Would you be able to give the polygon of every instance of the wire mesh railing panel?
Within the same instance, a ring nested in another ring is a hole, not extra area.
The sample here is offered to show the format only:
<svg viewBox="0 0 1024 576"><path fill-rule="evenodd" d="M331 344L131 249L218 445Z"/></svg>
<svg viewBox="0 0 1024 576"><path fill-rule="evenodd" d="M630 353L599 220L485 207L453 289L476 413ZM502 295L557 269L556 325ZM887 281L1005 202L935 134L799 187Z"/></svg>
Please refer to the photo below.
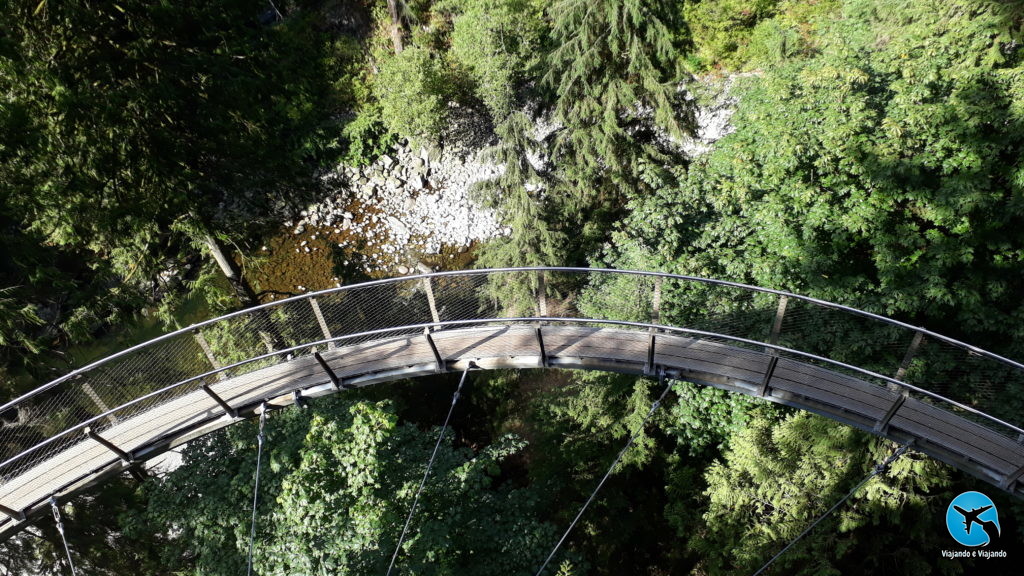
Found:
<svg viewBox="0 0 1024 576"><path fill-rule="evenodd" d="M53 437L70 428L97 415L100 411L87 394L83 393L83 388L88 387L88 378L80 375L62 387L51 390L22 404L17 407L18 420L14 422L4 422L0 437L3 451L0 455L0 463L6 462L49 438ZM6 474L0 470L0 475Z"/></svg>
<svg viewBox="0 0 1024 576"><path fill-rule="evenodd" d="M484 287L492 276L487 274L461 276L445 276L429 279L422 279L424 283L429 282L438 316L441 321L461 321L477 319L490 319L497 316L496 308L491 300L484 295Z"/></svg>
<svg viewBox="0 0 1024 576"><path fill-rule="evenodd" d="M655 289L660 279L649 276L618 275L593 273L588 276L589 281L580 293L574 300L576 309L582 317L633 322L652 322L653 316ZM556 286L568 284L568 282L558 283L556 278L551 278Z"/></svg>
<svg viewBox="0 0 1024 576"><path fill-rule="evenodd" d="M431 311L429 294L420 280L398 280L398 281L366 286L356 286L351 289L329 293L317 298L330 332L334 338L414 324L430 323L433 319ZM344 340L349 344L374 338L370 335Z"/></svg>
<svg viewBox="0 0 1024 576"><path fill-rule="evenodd" d="M295 300L285 301L267 310L266 321L275 330L272 334L275 350L295 347L310 342L325 339L313 306L308 298Z"/></svg>
<svg viewBox="0 0 1024 576"><path fill-rule="evenodd" d="M778 337L778 344L785 347L806 352L856 366L888 376L896 376L916 333L901 326L880 322L872 318L851 313L846 310L826 307L816 303L787 297Z"/></svg>
<svg viewBox="0 0 1024 576"><path fill-rule="evenodd" d="M367 283L281 301L209 321L128 350L51 383L23 397L0 406L0 484L82 443L84 426L100 432L114 430L120 423L197 392L202 387L278 365L285 374L285 361L313 353L309 343L330 340L318 347L375 346L384 339L424 334L424 327L433 330L445 356L450 353L440 333L458 328L504 325L516 329L550 326L650 330L656 325L688 329L695 339L789 358L889 390L898 386L894 378L929 392L910 391L914 397L1012 437L1017 432L988 416L1019 426L1024 425L1024 370L1018 364L903 324L839 306L746 286L671 275L611 270L547 268L490 270L434 274ZM524 336L510 354L539 354L540 344ZM142 432L132 443L147 442Z"/></svg>
<svg viewBox="0 0 1024 576"><path fill-rule="evenodd" d="M967 349L942 341L925 337L910 363L903 380L924 389L1012 423L1018 424L1024 411L1024 372Z"/></svg>
<svg viewBox="0 0 1024 576"><path fill-rule="evenodd" d="M0 467L0 481L4 492L8 492L13 488L7 484L16 479L19 484L30 486L32 482L37 481L45 473L47 466L40 466L46 461L65 453L76 445L87 440L83 433L69 433L62 431L49 436L43 441L35 444L19 453L18 457L10 461L5 460ZM25 477L25 473L38 467L36 475Z"/></svg>
<svg viewBox="0 0 1024 576"><path fill-rule="evenodd" d="M149 394L163 389L183 380L213 369L198 341L190 335L183 334L160 342L152 348L143 348L137 353L118 358L103 364L88 372L88 384L81 387L81 392L97 409L97 415L106 412ZM96 427L101 428L105 426L101 420Z"/></svg>
<svg viewBox="0 0 1024 576"><path fill-rule="evenodd" d="M661 324L721 334L762 342L769 340L778 303L777 295L747 291L733 286L710 284L684 279L667 278L663 283L660 308Z"/></svg>

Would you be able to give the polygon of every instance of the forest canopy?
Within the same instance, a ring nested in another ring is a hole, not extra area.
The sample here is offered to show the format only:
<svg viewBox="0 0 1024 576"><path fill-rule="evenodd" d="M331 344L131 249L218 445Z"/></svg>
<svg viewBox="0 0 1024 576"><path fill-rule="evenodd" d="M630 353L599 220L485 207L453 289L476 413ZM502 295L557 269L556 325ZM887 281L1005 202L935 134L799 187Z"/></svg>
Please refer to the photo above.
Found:
<svg viewBox="0 0 1024 576"><path fill-rule="evenodd" d="M451 155L501 167L474 178L468 198L499 221L502 234L451 252L451 261L483 267L566 265L664 271L785 290L878 313L1020 359L1024 348L1024 6L988 0L401 0L162 1L8 0L0 36L0 400L7 401L125 343L285 295L270 282L280 245L304 255L295 226L344 179L348 218L389 218L367 191L383 187L367 170L394 163L400 149L416 150L419 181ZM259 574L384 574L435 442L437 462L395 566L405 574L533 574L629 438L634 442L545 574L750 574L896 450L893 443L821 417L685 381L672 382L661 410L649 413L660 391L654 379L604 373L541 371L475 373L450 429L438 428L455 384L444 376L352 391L269 416L253 564ZM237 574L246 569L258 423L244 422L186 444L179 465L140 481L121 477L62 506L69 545L79 570L92 574ZM958 492L990 487L912 450L778 561L775 574L968 574L982 562L944 560L946 505ZM66 574L65 551L53 521L44 519L0 545L3 574ZM616 283L555 284L545 289L575 295L584 313L630 310L634 304ZM1006 549L1024 554L1020 503L996 494ZM335 251L322 255L338 284L369 276L358 253ZM486 286L510 310L527 309L540 285L510 282ZM804 336L838 358L860 336L821 329ZM665 318L683 323L701 294L665 291ZM27 415L3 413L0 427L28 429ZM1024 397L1012 393L1003 403L1006 415L1024 410ZM335 222L304 234L339 232ZM1013 573L1002 564L988 563L991 573Z"/></svg>

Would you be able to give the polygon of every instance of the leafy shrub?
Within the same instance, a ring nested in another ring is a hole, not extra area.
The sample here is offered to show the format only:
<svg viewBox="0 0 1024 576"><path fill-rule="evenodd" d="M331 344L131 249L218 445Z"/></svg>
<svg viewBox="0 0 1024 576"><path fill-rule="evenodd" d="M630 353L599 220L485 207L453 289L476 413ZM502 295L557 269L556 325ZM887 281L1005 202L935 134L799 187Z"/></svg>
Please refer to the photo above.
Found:
<svg viewBox="0 0 1024 576"><path fill-rule="evenodd" d="M426 139L433 140L437 138L446 122L446 103L448 99L445 76L439 62L433 58L428 50L413 46L396 55L387 55L380 60L379 72L374 84L374 90L380 102L382 119L389 130L414 140Z"/></svg>
<svg viewBox="0 0 1024 576"><path fill-rule="evenodd" d="M391 131L383 120L380 105L372 104L363 108L352 121L345 126L342 133L345 144L345 149L343 161L353 166L363 166L371 164L382 154L389 150L399 139L398 135Z"/></svg>

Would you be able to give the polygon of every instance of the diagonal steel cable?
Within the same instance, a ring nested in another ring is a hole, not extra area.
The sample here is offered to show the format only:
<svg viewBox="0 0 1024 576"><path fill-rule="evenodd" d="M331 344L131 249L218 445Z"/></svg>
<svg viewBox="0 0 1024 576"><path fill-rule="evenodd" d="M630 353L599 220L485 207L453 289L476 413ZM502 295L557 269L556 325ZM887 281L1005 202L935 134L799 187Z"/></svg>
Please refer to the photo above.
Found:
<svg viewBox="0 0 1024 576"><path fill-rule="evenodd" d="M447 416L441 429L436 443L419 486L416 492L402 531L389 565L387 572L388 576L391 574L402 544L406 536L421 495L437 454L455 406L460 396L461 392L469 371L476 366L471 362L462 375L459 382L458 387L453 396L452 400Z"/></svg>
<svg viewBox="0 0 1024 576"><path fill-rule="evenodd" d="M65 535L65 531L56 498L52 495L50 498L50 502L54 519L59 533L64 546L72 576L76 576L76 570L71 556L70 551Z"/></svg>
<svg viewBox="0 0 1024 576"><path fill-rule="evenodd" d="M764 572L770 565L804 537L816 526L826 518L841 505L850 498L862 487L869 481L876 476L886 471L892 463L906 452L909 448L909 444L904 444L894 453L881 463L875 466L869 474L842 498L838 501L774 556L770 559L759 569L751 576L758 576Z"/></svg>
<svg viewBox="0 0 1024 576"><path fill-rule="evenodd" d="M248 551L247 570L247 576L251 576L253 563L253 554L256 531L257 510L262 454L264 439L264 429L268 408L265 402L261 407L261 411L259 423L259 429L257 437L258 447L252 510L252 516L249 543Z"/></svg>
<svg viewBox="0 0 1024 576"><path fill-rule="evenodd" d="M654 402L635 433L631 435L626 444L618 454L614 461L573 520L540 568L536 571L536 576L540 576L569 535L588 507L594 499L624 455L643 431L647 423L658 408L671 387L671 382L665 385L666 377L663 369L659 375L659 383L664 385L661 395Z"/></svg>

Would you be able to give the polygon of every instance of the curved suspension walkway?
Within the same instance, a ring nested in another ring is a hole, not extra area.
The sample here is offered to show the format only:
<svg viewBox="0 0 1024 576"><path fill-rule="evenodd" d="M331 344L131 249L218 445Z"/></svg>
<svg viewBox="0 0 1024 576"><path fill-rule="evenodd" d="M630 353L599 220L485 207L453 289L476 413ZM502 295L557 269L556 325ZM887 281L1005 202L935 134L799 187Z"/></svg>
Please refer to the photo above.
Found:
<svg viewBox="0 0 1024 576"><path fill-rule="evenodd" d="M651 272L570 268L524 268L437 273L370 282L304 295L223 316L165 335L84 367L0 406L0 539L23 529L30 516L48 510L52 496L63 498L192 439L270 409L355 387L436 373L463 372L473 364L481 368L565 368L603 370L686 380L805 409L907 445L1024 498L1024 365L929 331L854 309L791 294L726 282ZM495 294L520 294L500 301Z"/></svg>

